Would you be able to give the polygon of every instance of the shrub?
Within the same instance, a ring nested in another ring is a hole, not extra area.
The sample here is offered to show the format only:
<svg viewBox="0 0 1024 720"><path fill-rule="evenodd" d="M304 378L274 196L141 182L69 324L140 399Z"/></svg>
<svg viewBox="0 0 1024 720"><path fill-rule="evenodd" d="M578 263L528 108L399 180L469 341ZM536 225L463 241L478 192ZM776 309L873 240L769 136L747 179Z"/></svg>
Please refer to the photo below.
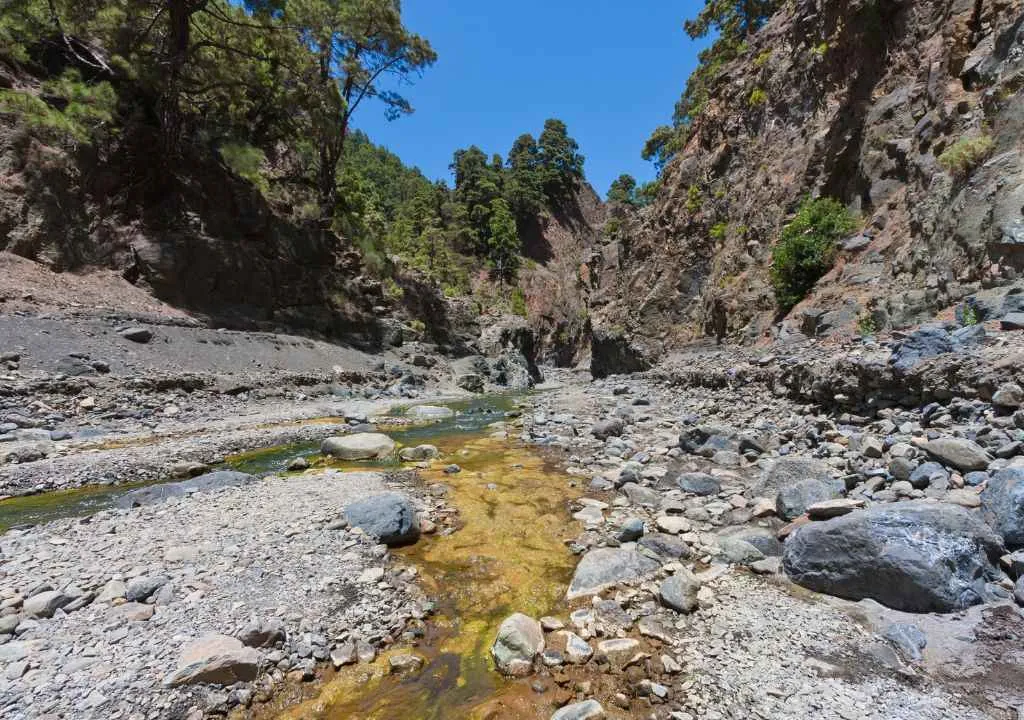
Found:
<svg viewBox="0 0 1024 720"><path fill-rule="evenodd" d="M752 107L758 107L766 104L768 97L766 91L761 88L755 88L751 93L748 99L748 104Z"/></svg>
<svg viewBox="0 0 1024 720"><path fill-rule="evenodd" d="M84 144L90 144L105 132L110 132L117 104L117 96L112 86L106 82L91 84L84 82L77 70L67 70L59 77L43 83L42 90L44 96L57 99L58 103L52 104L31 93L15 90L0 90L0 113L14 115L29 131L46 140ZM57 104L63 105L63 109L58 109Z"/></svg>
<svg viewBox="0 0 1024 720"><path fill-rule="evenodd" d="M688 188L687 193L686 209L692 214L696 214L702 207L702 194L699 186L695 184L691 184Z"/></svg>
<svg viewBox="0 0 1024 720"><path fill-rule="evenodd" d="M995 143L991 137L985 134L968 138L962 138L944 151L938 159L939 165L955 176L961 177L968 174L984 161L993 151Z"/></svg>
<svg viewBox="0 0 1024 720"><path fill-rule="evenodd" d="M870 312L865 312L858 317L857 324L858 333L863 337L869 337L874 335L878 332L877 324L873 316Z"/></svg>
<svg viewBox="0 0 1024 720"><path fill-rule="evenodd" d="M726 237L728 230L728 224L723 222L722 223L718 223L711 227L709 232L711 239L720 240Z"/></svg>
<svg viewBox="0 0 1024 720"><path fill-rule="evenodd" d="M383 280L383 290L386 297L390 300L394 302L402 300L404 296L404 291L393 278L388 277Z"/></svg>
<svg viewBox="0 0 1024 720"><path fill-rule="evenodd" d="M756 69L760 69L769 62L772 57L773 52L770 48L760 53L753 61L753 65Z"/></svg>
<svg viewBox="0 0 1024 720"><path fill-rule="evenodd" d="M260 172L261 167L265 159L265 154L258 148L241 142L226 142L220 146L219 152L225 164L239 177L250 182L265 194L270 189L267 181Z"/></svg>
<svg viewBox="0 0 1024 720"><path fill-rule="evenodd" d="M829 198L806 199L799 208L796 217L782 231L779 242L773 248L770 274L778 305L783 312L787 311L804 298L820 277L831 269L836 252L836 243L855 229L856 220L843 204L837 200Z"/></svg>
<svg viewBox="0 0 1024 720"><path fill-rule="evenodd" d="M525 294L521 288L516 287L512 289L510 301L511 309L512 313L526 318L528 313Z"/></svg>

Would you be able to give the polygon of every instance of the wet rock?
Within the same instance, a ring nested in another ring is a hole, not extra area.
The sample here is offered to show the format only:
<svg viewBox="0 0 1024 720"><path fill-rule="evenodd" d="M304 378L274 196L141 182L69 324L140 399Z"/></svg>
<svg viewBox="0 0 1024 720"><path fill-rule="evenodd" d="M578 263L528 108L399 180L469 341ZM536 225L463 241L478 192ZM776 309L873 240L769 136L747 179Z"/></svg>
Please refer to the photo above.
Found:
<svg viewBox="0 0 1024 720"><path fill-rule="evenodd" d="M382 459L390 456L394 453L396 445L394 441L386 435L379 433L353 433L355 434L326 438L321 445L321 453L345 460L359 460Z"/></svg>
<svg viewBox="0 0 1024 720"><path fill-rule="evenodd" d="M963 472L986 470L991 460L984 448L969 440L958 438L938 438L922 445L923 449L938 460Z"/></svg>
<svg viewBox="0 0 1024 720"><path fill-rule="evenodd" d="M309 461L304 457L300 456L292 459L287 466L287 471L296 472L305 470L310 467Z"/></svg>
<svg viewBox="0 0 1024 720"><path fill-rule="evenodd" d="M164 679L164 685L171 686L202 683L225 685L254 680L258 676L263 657L259 651L245 646L238 639L219 634L207 634L185 646L180 655L177 668Z"/></svg>
<svg viewBox="0 0 1024 720"><path fill-rule="evenodd" d="M892 608L913 612L946 612L961 609L980 602L987 596L985 581L998 575L992 563L1003 552L1000 538L974 514L958 506L924 501L911 501L890 505L880 505L827 521L805 524L794 531L785 542L783 557L784 568L794 582L816 591L856 600L872 598Z"/></svg>
<svg viewBox="0 0 1024 720"><path fill-rule="evenodd" d="M416 672L423 666L424 660L420 657L414 654L408 653L399 653L388 657L389 671L394 674L408 674Z"/></svg>
<svg viewBox="0 0 1024 720"><path fill-rule="evenodd" d="M438 457L440 453L436 446L428 444L424 444L409 448L402 448L399 452L399 458L403 461L420 461L432 459Z"/></svg>
<svg viewBox="0 0 1024 720"><path fill-rule="evenodd" d="M524 676L532 670L534 658L544 650L545 644L541 626L537 621L521 613L515 613L504 620L501 625L491 651L500 672L512 676Z"/></svg>
<svg viewBox="0 0 1024 720"><path fill-rule="evenodd" d="M619 548L597 548L584 555L577 567L567 593L567 598L571 599L596 594L605 589L621 582L627 582L641 579L654 572L660 567L660 563L639 553L634 549L626 547Z"/></svg>
<svg viewBox="0 0 1024 720"><path fill-rule="evenodd" d="M437 421L449 419L455 416L455 411L450 408L441 406L425 405L420 405L409 408L406 412L406 416L417 420L432 421Z"/></svg>
<svg viewBox="0 0 1024 720"><path fill-rule="evenodd" d="M687 614L697 609L699 605L697 596L703 584L688 570L680 569L676 573L662 581L659 587L659 595L662 605L678 612Z"/></svg>
<svg viewBox="0 0 1024 720"><path fill-rule="evenodd" d="M249 474L227 470L212 472L187 480L177 482L163 483L135 489L128 492L118 500L117 505L123 508L130 508L155 504L173 497L181 497L196 492L202 492L243 485L255 481L255 477Z"/></svg>
<svg viewBox="0 0 1024 720"><path fill-rule="evenodd" d="M351 527L359 527L366 533L390 547L415 542L419 536L420 528L415 509L410 500L402 494L392 492L379 494L351 504L344 509L344 515Z"/></svg>

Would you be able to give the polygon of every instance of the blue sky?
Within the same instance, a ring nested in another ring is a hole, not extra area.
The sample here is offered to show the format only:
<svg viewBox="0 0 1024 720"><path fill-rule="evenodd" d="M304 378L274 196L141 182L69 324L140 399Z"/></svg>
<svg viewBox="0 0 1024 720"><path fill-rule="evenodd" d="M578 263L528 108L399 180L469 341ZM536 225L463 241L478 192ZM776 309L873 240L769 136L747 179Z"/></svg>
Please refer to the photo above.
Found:
<svg viewBox="0 0 1024 720"><path fill-rule="evenodd" d="M693 42L683 33L682 22L703 7L703 0L632 0L521 0L501 3L494 0L403 0L405 26L431 40L440 60L410 87L400 88L417 112L389 123L380 104L371 103L360 108L353 123L431 178L451 179L447 168L455 149L475 144L488 153L506 154L516 136L524 132L539 135L546 117L564 119L586 158L585 173L602 197L617 175L627 171L642 181L654 178L653 167L638 156L653 127L669 122L674 105L706 41Z"/></svg>

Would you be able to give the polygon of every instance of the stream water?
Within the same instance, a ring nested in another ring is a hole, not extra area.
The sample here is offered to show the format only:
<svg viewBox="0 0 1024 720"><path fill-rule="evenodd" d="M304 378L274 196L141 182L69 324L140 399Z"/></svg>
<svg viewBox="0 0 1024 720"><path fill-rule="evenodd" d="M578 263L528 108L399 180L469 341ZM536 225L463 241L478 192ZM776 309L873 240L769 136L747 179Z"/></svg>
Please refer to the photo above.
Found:
<svg viewBox="0 0 1024 720"><path fill-rule="evenodd" d="M449 487L448 502L459 510L459 530L453 534L424 537L415 545L395 551L402 561L419 568L422 587L437 603L437 612L431 617L424 637L414 648L396 648L392 652L414 652L425 661L420 672L406 676L389 675L386 652L374 664L354 666L329 675L313 697L307 685L303 702L265 708L261 715L286 720L312 719L436 720L454 718L542 717L551 706L524 681L506 680L494 670L489 651L501 619L516 611L538 617L563 611L563 596L576 562L564 544L566 535L574 535L567 501L575 495L569 479L533 449L496 435L489 425L504 419L518 398L498 395L448 405L457 415L434 424L381 427L404 446L431 443L440 448L444 458L420 473L425 483L443 483ZM60 517L87 515L113 505L131 486L88 488L0 501L0 532L14 525L43 522ZM226 458L226 466L255 474L280 473L297 454L317 458L318 443L272 447ZM462 471L449 475L442 471L448 462L460 464Z"/></svg>

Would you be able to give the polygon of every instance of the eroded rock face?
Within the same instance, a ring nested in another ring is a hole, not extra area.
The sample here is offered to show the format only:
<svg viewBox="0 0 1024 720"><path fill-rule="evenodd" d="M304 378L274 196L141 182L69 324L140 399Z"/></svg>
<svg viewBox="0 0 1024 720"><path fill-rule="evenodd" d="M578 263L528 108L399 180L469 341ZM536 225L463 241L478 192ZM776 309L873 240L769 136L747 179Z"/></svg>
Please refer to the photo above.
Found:
<svg viewBox="0 0 1024 720"><path fill-rule="evenodd" d="M499 628L497 636L491 650L498 669L506 675L521 676L528 674L532 669L534 658L544 650L545 644L542 628L536 620L521 613L515 613L504 620Z"/></svg>
<svg viewBox="0 0 1024 720"><path fill-rule="evenodd" d="M628 547L618 548L598 548L590 551L584 555L577 567L567 593L567 599L572 599L595 594L620 582L638 580L654 572L660 567L660 563Z"/></svg>
<svg viewBox="0 0 1024 720"><path fill-rule="evenodd" d="M650 348L641 347L631 342L624 334L609 330L596 328L592 331L591 342L591 372L594 378L602 378L612 375L639 372L649 369L656 357Z"/></svg>
<svg viewBox="0 0 1024 720"><path fill-rule="evenodd" d="M785 542L782 566L793 581L812 590L854 600L871 598L895 609L913 612L950 612L981 602L989 595L984 583L997 577L994 562L1002 552L1002 540L974 513L958 506L924 501L911 501L861 510L824 522L813 522L797 529Z"/></svg>
<svg viewBox="0 0 1024 720"><path fill-rule="evenodd" d="M407 497L399 493L383 493L348 505L343 512L351 527L358 527L380 542L390 546L397 546L415 542L420 535L420 527L415 508Z"/></svg>

